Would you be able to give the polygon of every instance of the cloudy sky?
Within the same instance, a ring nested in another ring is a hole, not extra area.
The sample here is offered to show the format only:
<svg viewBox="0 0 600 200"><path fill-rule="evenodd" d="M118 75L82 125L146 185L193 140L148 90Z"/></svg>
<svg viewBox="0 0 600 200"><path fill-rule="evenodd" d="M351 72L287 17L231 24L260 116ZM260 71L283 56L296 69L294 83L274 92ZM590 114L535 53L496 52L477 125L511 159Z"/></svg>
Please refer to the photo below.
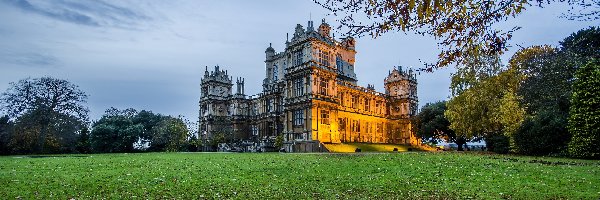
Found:
<svg viewBox="0 0 600 200"><path fill-rule="evenodd" d="M246 94L259 94L264 76L264 51L271 42L276 51L283 51L286 33L292 33L297 23L305 25L310 18L318 24L322 18L335 25L334 18L327 16L327 11L308 0L271 0L249 1L244 0L202 1L171 0L167 1L149 0L114 1L92 0L0 0L0 91L5 91L9 83L28 77L50 76L68 80L80 86L89 95L90 119L98 119L108 107L144 109L169 115L183 115L194 122L197 118L200 80L206 66L212 67L216 65L228 70L230 75L246 77ZM356 72L360 85L375 84L377 91L383 91L383 79L394 65L421 67L421 61L433 62L439 50L433 38L401 33L391 33L377 39L366 37L357 39ZM522 27L513 37L511 51L503 57L505 62L518 47L545 44L558 45L558 41L575 31L599 23L571 21L558 17L568 9L568 5L559 3L542 9L532 7L516 18L501 24L499 28ZM449 76L453 68L418 75L420 105L446 99L449 95Z"/></svg>

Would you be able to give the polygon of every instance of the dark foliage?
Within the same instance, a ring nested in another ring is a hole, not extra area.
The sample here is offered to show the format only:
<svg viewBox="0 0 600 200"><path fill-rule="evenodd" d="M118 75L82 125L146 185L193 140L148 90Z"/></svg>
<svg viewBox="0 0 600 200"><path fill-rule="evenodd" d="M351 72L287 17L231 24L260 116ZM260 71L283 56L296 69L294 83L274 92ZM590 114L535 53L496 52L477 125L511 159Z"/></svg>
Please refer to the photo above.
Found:
<svg viewBox="0 0 600 200"><path fill-rule="evenodd" d="M569 152L571 156L579 158L585 158L600 159L600 61L594 60L578 70L576 74L576 79L573 88L572 104L570 112L569 125L569 130L573 136L569 145Z"/></svg>
<svg viewBox="0 0 600 200"><path fill-rule="evenodd" d="M486 146L486 148L490 151L501 154L505 154L509 152L509 137L502 135L490 135L485 138Z"/></svg>
<svg viewBox="0 0 600 200"><path fill-rule="evenodd" d="M564 155L567 145L570 140L571 136L567 130L565 125L567 124L567 116L565 113L558 111L545 110L537 115L527 118L514 135L514 139L517 153L527 155L545 156L550 155Z"/></svg>

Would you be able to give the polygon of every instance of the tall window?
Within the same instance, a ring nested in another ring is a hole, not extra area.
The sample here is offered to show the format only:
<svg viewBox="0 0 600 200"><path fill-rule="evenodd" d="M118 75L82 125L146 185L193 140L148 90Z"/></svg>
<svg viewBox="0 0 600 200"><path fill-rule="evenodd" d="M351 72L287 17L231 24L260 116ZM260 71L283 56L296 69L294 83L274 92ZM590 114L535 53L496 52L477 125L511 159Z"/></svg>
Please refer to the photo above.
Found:
<svg viewBox="0 0 600 200"><path fill-rule="evenodd" d="M354 132L360 132L360 121L358 120L352 120L351 129Z"/></svg>
<svg viewBox="0 0 600 200"><path fill-rule="evenodd" d="M322 66L329 66L330 53L331 52L319 49L318 50L318 63Z"/></svg>
<svg viewBox="0 0 600 200"><path fill-rule="evenodd" d="M358 109L358 97L354 96L352 96L351 99L351 107L356 109L357 107Z"/></svg>
<svg viewBox="0 0 600 200"><path fill-rule="evenodd" d="M364 103L364 109L367 111L371 110L370 109L370 100L367 98L365 98Z"/></svg>
<svg viewBox="0 0 600 200"><path fill-rule="evenodd" d="M298 110L293 111L293 125L298 126L303 125L304 123L304 113L302 109L298 109Z"/></svg>
<svg viewBox="0 0 600 200"><path fill-rule="evenodd" d="M346 120L343 118L338 118L338 130L341 131L345 131L346 129Z"/></svg>
<svg viewBox="0 0 600 200"><path fill-rule="evenodd" d="M336 57L336 66L339 72L343 72L343 62L341 57L342 56L338 54Z"/></svg>
<svg viewBox="0 0 600 200"><path fill-rule="evenodd" d="M295 96L302 96L304 93L304 86L303 79L301 78L297 78L299 79L296 79L294 84L295 86Z"/></svg>
<svg viewBox="0 0 600 200"><path fill-rule="evenodd" d="M274 65L273 72L273 80L277 81L278 79L278 66L276 65Z"/></svg>
<svg viewBox="0 0 600 200"><path fill-rule="evenodd" d="M293 54L293 65L296 66L301 65L303 62L303 51L301 50L297 51L296 50Z"/></svg>
<svg viewBox="0 0 600 200"><path fill-rule="evenodd" d="M259 130L257 126L258 125L251 125L252 135L257 136L258 136L259 132Z"/></svg>
<svg viewBox="0 0 600 200"><path fill-rule="evenodd" d="M273 99L268 99L267 102L267 112L272 112L274 107L273 104Z"/></svg>
<svg viewBox="0 0 600 200"><path fill-rule="evenodd" d="M325 110L321 110L321 124L325 124L329 125L330 124L329 119L329 111Z"/></svg>
<svg viewBox="0 0 600 200"><path fill-rule="evenodd" d="M368 133L372 133L372 124L371 122L367 122L365 123L365 127L366 131L364 132Z"/></svg>
<svg viewBox="0 0 600 200"><path fill-rule="evenodd" d="M327 95L327 90L328 86L327 79L321 78L320 80L319 87L320 89L319 90L320 94L325 95Z"/></svg>

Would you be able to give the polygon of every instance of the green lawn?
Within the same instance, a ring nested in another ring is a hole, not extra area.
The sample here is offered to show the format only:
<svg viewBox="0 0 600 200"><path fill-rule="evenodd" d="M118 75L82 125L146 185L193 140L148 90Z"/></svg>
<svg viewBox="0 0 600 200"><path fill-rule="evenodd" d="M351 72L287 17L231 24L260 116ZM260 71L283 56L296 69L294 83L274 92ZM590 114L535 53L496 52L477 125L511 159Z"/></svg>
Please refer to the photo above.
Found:
<svg viewBox="0 0 600 200"><path fill-rule="evenodd" d="M365 153L353 154L207 153L163 153L79 155L37 158L10 156L0 157L0 198L5 199L23 198L28 199L107 198L148 198L221 199L225 198L246 199L294 199L301 198L336 199L340 198L409 199L463 199L467 198L484 199L514 198L519 199L598 199L600 195L600 161L596 161L458 153L405 152L401 153L371 154Z"/></svg>

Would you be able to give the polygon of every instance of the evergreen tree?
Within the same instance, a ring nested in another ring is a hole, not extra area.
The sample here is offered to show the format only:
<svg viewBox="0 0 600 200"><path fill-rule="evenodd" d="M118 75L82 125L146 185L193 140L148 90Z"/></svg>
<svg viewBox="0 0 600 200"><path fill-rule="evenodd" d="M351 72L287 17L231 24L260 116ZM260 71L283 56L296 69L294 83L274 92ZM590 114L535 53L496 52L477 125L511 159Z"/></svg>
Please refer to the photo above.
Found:
<svg viewBox="0 0 600 200"><path fill-rule="evenodd" d="M571 101L571 105L569 121L569 130L572 134L572 138L569 144L569 153L574 157L600 159L600 62L597 60L593 60L583 67L578 69L575 75L575 81L573 85L573 92Z"/></svg>

